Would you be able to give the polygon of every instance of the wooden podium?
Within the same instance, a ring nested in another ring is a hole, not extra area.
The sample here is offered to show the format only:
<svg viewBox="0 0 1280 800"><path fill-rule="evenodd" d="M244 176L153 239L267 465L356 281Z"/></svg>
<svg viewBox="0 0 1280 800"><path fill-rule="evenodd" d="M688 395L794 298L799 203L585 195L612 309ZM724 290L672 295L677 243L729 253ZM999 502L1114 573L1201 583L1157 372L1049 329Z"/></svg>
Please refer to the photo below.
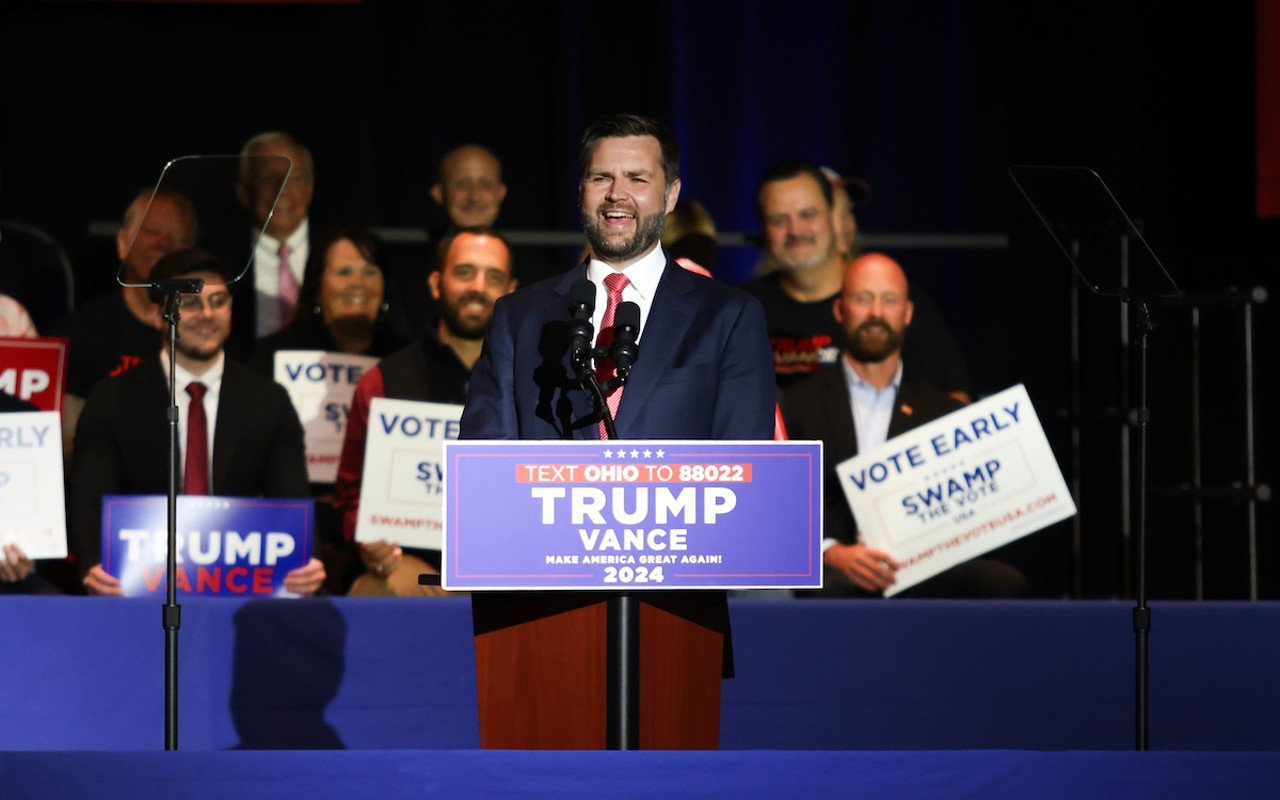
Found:
<svg viewBox="0 0 1280 800"><path fill-rule="evenodd" d="M727 588L821 588L821 444L816 442L645 441L626 450L619 443L564 441L445 441L445 472L443 578L447 589L471 592L481 744L484 748L541 749L716 749L719 745L721 681L732 674ZM600 452L617 445L615 462Z"/></svg>
<svg viewBox="0 0 1280 800"><path fill-rule="evenodd" d="M481 747L489 749L605 749L608 716L607 619L608 592L477 592L472 594ZM639 593L639 741L641 749L718 749L721 679L730 675L729 622L724 591L650 591Z"/></svg>

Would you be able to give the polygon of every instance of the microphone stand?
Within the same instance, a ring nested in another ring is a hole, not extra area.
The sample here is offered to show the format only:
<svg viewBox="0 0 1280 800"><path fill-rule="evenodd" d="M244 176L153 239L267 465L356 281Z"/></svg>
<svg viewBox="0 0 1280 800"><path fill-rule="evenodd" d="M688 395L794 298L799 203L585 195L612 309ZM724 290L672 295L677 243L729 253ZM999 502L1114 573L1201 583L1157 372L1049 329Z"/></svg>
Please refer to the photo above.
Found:
<svg viewBox="0 0 1280 800"><path fill-rule="evenodd" d="M162 609L162 626L164 631L165 655L164 705L165 713L165 751L176 751L178 747L178 635L181 619L181 608L177 601L176 579L177 527L176 515L178 452L178 410L176 400L176 347L180 317L181 294L197 294L202 290L204 281L200 279L175 279L152 282L150 289L164 294L164 319L167 324L168 362L169 370L169 407L165 410L169 433L169 465L167 505L166 601Z"/></svg>
<svg viewBox="0 0 1280 800"><path fill-rule="evenodd" d="M1136 734L1135 749L1140 752L1148 751L1149 744L1149 634L1151 626L1151 610L1147 602L1147 545L1146 541L1148 477L1148 429L1150 414L1147 403L1148 353L1148 336L1155 328L1146 299L1142 297L1124 298L1136 311L1136 326L1139 340L1139 405L1137 411L1138 435L1138 489L1135 540L1136 604L1132 612L1135 637L1136 685L1135 710Z"/></svg>
<svg viewBox="0 0 1280 800"><path fill-rule="evenodd" d="M640 611L638 597L630 591L612 593L607 602L607 692L606 747L610 750L639 750L639 625ZM625 385L631 368L619 369L615 378L602 385L588 360L610 355L605 348L575 348L572 359L579 383L590 393L602 415L606 440L618 439L615 421L606 401L606 393Z"/></svg>

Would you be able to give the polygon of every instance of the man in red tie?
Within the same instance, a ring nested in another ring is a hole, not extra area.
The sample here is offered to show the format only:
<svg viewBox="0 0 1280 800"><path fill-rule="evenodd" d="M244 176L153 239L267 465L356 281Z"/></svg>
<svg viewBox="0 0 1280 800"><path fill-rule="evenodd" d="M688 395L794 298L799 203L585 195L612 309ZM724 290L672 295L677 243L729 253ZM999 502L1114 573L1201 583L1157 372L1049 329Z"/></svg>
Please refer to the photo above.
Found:
<svg viewBox="0 0 1280 800"><path fill-rule="evenodd" d="M592 255L584 265L498 300L485 350L476 366L461 427L462 438L600 439L602 415L576 381L567 355L570 287L584 276L597 288L592 324L599 335L610 336L611 311L620 302L636 302L640 313L639 339L640 355L624 389L615 389L607 400L615 415L619 438L769 439L773 431L775 396L772 361L760 304L738 289L687 272L669 259L659 244L665 218L680 197L679 148L663 125L645 117L616 114L599 119L584 134L580 156L579 208Z"/></svg>
<svg viewBox="0 0 1280 800"><path fill-rule="evenodd" d="M180 493L232 496L309 497L301 424L283 388L225 357L223 347L231 331L232 300L224 266L210 252L185 248L158 261L152 279L199 278L206 282L199 295L183 295L175 356L178 411ZM104 494L162 494L167 491L168 433L165 410L169 404L167 339L159 336L157 352L133 370L98 384L87 399L77 432L76 446L69 475L69 526L75 558L85 572L84 585L89 594L120 595L120 581L100 567L101 503ZM284 583L289 592L313 594L326 577L322 563L313 557L308 565L289 572ZM159 297L152 296L151 317L156 328L164 329Z"/></svg>
<svg viewBox="0 0 1280 800"><path fill-rule="evenodd" d="M680 192L679 147L663 125L649 118L617 114L598 119L583 134L579 165L579 209L592 254L585 264L497 300L485 348L474 370L460 429L462 439L602 439L604 408L593 403L578 381L570 357L571 298L581 300L573 285L586 278L596 290L591 324L607 343L621 303L636 303L639 312L638 355L626 385L609 391L606 401L621 439L767 440L774 431L775 394L772 358L760 303L742 291L682 269L659 246L666 215L673 209ZM540 683L533 690L505 693L510 686L481 675L481 742L486 747L580 747L595 734L558 721L584 718L592 696L569 685ZM532 604L567 604L556 615L582 621L581 648L567 653L533 632L536 626L514 627L512 647L536 663L570 659L584 664L595 656L587 631L600 635L602 616L591 617L602 598L590 593L536 601L500 593L476 593L471 601L478 632L492 621L515 618ZM721 653L702 653L699 676L730 666L727 606L723 592L651 592L640 605L640 619L660 619L664 613L723 636ZM663 706L660 723L640 730L645 746L714 747L718 739L718 710L687 725L679 710ZM667 685L718 700L718 685L687 681L687 673L662 672L660 656L641 645L641 671L652 665L652 679L640 678L640 704L646 705L646 686ZM485 723L488 710L502 704L524 720L558 720L535 734L507 733ZM594 366L608 378L615 366L597 360Z"/></svg>

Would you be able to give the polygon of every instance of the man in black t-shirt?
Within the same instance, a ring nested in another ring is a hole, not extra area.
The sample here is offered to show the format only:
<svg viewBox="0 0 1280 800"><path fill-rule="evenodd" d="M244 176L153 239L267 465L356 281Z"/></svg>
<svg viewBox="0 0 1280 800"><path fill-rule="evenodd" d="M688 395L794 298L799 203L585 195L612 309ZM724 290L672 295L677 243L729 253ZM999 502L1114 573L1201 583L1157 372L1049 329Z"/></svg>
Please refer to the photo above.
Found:
<svg viewBox="0 0 1280 800"><path fill-rule="evenodd" d="M81 306L60 324L53 335L69 339L67 370L63 408L63 449L70 453L78 420L89 392L98 381L123 373L158 351L157 332L150 320L150 301L145 288L120 287ZM133 284L147 281L156 262L171 252L192 246L196 240L198 223L194 207L188 198L176 191L161 188L153 193L151 189L142 189L126 209L121 227L115 237L117 255L123 264L126 281Z"/></svg>

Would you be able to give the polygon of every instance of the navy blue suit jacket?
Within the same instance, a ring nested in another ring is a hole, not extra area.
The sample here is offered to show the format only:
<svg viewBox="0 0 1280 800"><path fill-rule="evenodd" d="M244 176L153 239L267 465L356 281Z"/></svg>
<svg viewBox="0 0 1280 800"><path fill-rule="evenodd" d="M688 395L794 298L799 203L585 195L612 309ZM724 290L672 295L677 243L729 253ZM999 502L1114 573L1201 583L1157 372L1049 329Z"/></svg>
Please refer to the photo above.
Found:
<svg viewBox="0 0 1280 800"><path fill-rule="evenodd" d="M772 355L760 303L743 291L688 272L668 259L640 338L639 355L626 386L615 422L620 439L686 439L751 440L772 438L776 398ZM474 371L459 434L465 439L598 439L598 416L586 392L576 382L569 359L569 291L573 281L586 275L584 264L564 274L521 290L498 301L484 351Z"/></svg>

